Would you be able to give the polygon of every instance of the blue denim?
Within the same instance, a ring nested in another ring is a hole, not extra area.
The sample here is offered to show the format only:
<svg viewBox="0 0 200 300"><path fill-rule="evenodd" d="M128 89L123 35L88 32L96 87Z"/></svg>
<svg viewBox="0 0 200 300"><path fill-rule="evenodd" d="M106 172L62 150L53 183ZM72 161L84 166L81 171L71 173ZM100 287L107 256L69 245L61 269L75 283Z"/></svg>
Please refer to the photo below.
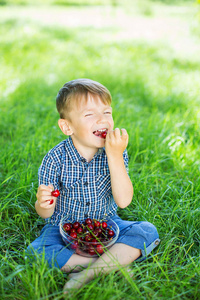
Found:
<svg viewBox="0 0 200 300"><path fill-rule="evenodd" d="M116 243L122 243L133 247L141 250L141 259L145 259L148 254L159 244L160 240L155 226L148 222L143 222L145 221L138 222L122 220L118 215L116 215L110 219L116 222L119 227L119 236ZM61 268L65 265L70 258L76 251L66 247L65 243L63 241L59 231L59 226L55 225L47 224L43 228L39 237L34 241L31 244L28 248L28 253L37 254L43 254L44 252L45 258L49 264L49 266L53 266Z"/></svg>

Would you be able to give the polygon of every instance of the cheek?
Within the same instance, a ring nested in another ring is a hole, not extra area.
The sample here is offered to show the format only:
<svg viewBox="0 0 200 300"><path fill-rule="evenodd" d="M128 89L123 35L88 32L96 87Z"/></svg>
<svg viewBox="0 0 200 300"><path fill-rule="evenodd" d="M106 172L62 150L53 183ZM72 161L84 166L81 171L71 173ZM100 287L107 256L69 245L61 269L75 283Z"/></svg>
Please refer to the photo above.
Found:
<svg viewBox="0 0 200 300"><path fill-rule="evenodd" d="M112 118L109 123L110 123L111 129L111 131L114 127L114 122Z"/></svg>

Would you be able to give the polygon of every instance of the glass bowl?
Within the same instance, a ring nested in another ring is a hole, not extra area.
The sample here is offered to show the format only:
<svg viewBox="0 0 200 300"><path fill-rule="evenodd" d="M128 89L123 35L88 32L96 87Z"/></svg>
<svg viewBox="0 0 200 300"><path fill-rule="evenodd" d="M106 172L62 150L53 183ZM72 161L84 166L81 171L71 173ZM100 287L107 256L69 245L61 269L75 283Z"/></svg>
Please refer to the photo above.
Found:
<svg viewBox="0 0 200 300"><path fill-rule="evenodd" d="M87 257L97 257L105 252L115 243L118 238L119 234L119 228L117 224L111 219L107 219L100 221L90 219L88 219L92 221L93 229L89 224L85 224L87 219L81 222L72 222L66 218L62 218L59 227L60 233L65 244L71 249L75 250L76 254ZM82 228L83 231L79 233L76 232L81 231L74 227ZM70 223L71 228L69 231L69 225L65 225ZM108 225L105 228L105 222ZM72 234L73 231L76 233L75 235ZM71 231L72 228L76 230ZM99 221L101 226L96 226L99 225ZM77 224L74 223L79 223L80 226Z"/></svg>

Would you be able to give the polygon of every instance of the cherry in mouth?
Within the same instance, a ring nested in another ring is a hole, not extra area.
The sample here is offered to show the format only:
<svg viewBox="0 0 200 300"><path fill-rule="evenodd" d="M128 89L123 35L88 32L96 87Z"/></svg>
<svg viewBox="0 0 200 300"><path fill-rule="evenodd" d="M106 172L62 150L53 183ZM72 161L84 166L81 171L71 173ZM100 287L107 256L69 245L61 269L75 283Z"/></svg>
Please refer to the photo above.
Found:
<svg viewBox="0 0 200 300"><path fill-rule="evenodd" d="M102 131L101 137L105 139L107 134L107 132L105 130L103 133Z"/></svg>
<svg viewBox="0 0 200 300"><path fill-rule="evenodd" d="M101 138L105 139L107 134L107 130L105 129L104 131L98 130L93 132L94 135Z"/></svg>

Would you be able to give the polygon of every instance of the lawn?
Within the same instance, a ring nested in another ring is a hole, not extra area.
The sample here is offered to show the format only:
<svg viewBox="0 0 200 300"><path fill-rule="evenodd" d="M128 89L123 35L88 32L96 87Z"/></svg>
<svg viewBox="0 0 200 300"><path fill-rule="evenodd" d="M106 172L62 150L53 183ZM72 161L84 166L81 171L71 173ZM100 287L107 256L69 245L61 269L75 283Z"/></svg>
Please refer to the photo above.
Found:
<svg viewBox="0 0 200 300"><path fill-rule="evenodd" d="M81 289L72 292L66 299L120 300L125 299L199 299L200 295L199 241L200 157L200 105L199 82L200 56L199 5L191 1L160 1L131 1L111 1L105 6L106 1L92 1L96 4L104 3L104 5L92 6L90 1L84 1L86 5L82 6L80 1L74 1L74 6L64 5L68 1L57 1L57 6L51 1L44 1L47 5L11 6L19 1L0 1L9 4L0 6L0 75L0 139L1 143L0 156L0 217L1 247L0 260L0 299L63 299L62 288L68 277L56 268L50 269L44 260L38 260L31 265L25 257L25 249L39 234L45 222L36 214L34 206L38 184L37 171L46 152L65 138L57 125L58 115L55 106L55 99L57 92L64 83L75 78L85 77L98 81L107 86L112 95L115 126L126 128L129 134L128 152L130 161L129 166L130 175L134 188L133 202L125 209L117 211L121 217L130 220L142 220L151 222L157 227L161 240L160 244L145 261L132 263L133 278L122 267L118 273L111 273L95 279Z"/></svg>

